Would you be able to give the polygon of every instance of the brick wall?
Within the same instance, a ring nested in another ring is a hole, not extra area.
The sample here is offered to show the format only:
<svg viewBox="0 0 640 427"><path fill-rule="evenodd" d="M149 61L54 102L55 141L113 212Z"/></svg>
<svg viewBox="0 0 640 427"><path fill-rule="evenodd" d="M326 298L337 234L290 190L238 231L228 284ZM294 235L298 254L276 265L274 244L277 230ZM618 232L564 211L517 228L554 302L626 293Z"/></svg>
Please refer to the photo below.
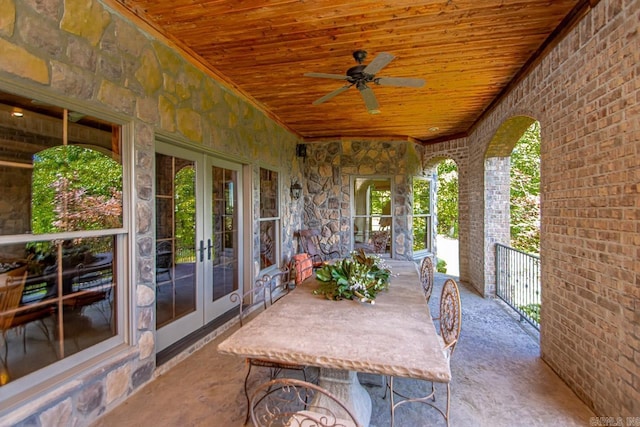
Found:
<svg viewBox="0 0 640 427"><path fill-rule="evenodd" d="M486 190L497 187L486 179L485 171L493 162L485 156L504 122L519 116L532 118L541 122L541 236L542 290L541 351L543 358L599 416L638 416L640 412L640 199L640 40L640 1L621 2L613 0L600 2L504 100L480 122L465 141L468 146L468 172L460 177L461 186L470 189L468 205L461 205L459 210L469 212L469 241L461 244L461 261L468 256L469 267L461 267L461 275L486 295L491 279L491 234L485 222L491 208ZM429 156L436 157L451 154L447 143L428 147Z"/></svg>
<svg viewBox="0 0 640 427"><path fill-rule="evenodd" d="M483 283L483 269L472 269L470 261L472 255L469 251L474 227L472 223L474 218L472 213L475 209L471 199L473 195L470 191L470 183L474 181L471 176L468 142L466 139L457 139L435 144L426 145L420 149L425 169L433 168L444 159L451 159L457 164L459 191L458 198L459 253L459 276L461 280L475 285Z"/></svg>

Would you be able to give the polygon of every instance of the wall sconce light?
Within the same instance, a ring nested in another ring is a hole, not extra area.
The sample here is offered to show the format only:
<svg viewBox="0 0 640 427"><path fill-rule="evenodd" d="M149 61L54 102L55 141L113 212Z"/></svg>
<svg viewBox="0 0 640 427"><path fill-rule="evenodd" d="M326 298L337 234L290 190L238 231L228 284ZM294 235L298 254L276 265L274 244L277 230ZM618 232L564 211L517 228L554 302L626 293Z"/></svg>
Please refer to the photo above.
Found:
<svg viewBox="0 0 640 427"><path fill-rule="evenodd" d="M297 200L301 197L302 193L302 186L297 182L293 184L292 184L290 189L292 200Z"/></svg>

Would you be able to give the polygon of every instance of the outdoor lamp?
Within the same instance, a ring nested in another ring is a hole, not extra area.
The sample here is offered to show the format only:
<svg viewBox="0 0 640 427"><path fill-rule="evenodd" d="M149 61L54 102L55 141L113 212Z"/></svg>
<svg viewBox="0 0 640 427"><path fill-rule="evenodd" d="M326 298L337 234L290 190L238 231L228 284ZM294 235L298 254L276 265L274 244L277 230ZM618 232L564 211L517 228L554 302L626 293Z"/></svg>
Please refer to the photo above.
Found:
<svg viewBox="0 0 640 427"><path fill-rule="evenodd" d="M290 190L292 199L297 201L300 197L302 193L302 187L299 183L295 182L297 183L292 184Z"/></svg>

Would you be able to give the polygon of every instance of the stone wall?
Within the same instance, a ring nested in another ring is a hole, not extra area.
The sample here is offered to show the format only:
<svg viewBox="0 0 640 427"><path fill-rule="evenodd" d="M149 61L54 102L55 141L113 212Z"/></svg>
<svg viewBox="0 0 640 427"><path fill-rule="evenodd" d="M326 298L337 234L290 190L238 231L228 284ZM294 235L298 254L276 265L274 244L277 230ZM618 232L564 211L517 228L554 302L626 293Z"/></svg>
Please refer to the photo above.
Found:
<svg viewBox="0 0 640 427"><path fill-rule="evenodd" d="M87 425L100 414L119 404L153 377L155 370L155 352L153 180L154 147L157 135L172 141L199 144L212 152L251 166L255 178L260 165L278 170L285 189L291 181L300 179L300 165L295 156L296 137L275 123L255 107L185 60L161 41L156 40L96 0L1 0L0 12L0 90L17 93L98 116L104 112L111 119L125 125L125 150L129 155L134 187L129 214L133 218L130 229L133 251L131 255L132 283L124 282L123 294L131 294L133 311L127 321L127 329L133 332L128 343L70 372L60 372L55 388L40 390L37 399L29 391L3 400L0 425ZM284 232L281 250L285 259L295 251L291 230L299 227L298 208L281 210ZM259 210L253 209L253 229L257 230ZM258 248L254 248L254 264L258 259ZM286 191L283 200L290 200Z"/></svg>
<svg viewBox="0 0 640 427"><path fill-rule="evenodd" d="M352 176L365 176L390 177L393 186L394 202L392 233L392 258L412 259L412 236L409 229L412 210L411 185L411 176L422 174L420 155L414 143L393 141L385 142L359 141L355 140L307 144L307 157L304 162L304 197L303 228L321 229L322 236L321 243L327 251L336 250L345 255L349 253L353 231L351 226L350 181Z"/></svg>
<svg viewBox="0 0 640 427"><path fill-rule="evenodd" d="M469 242L461 243L461 262L469 262L469 267L461 266L461 278L467 278L477 289L486 294L492 268L492 234L485 229L485 220L490 210L487 188L498 188L485 179L487 166L504 169L491 145L504 123L517 116L538 120L541 125L541 245L542 279L541 356L599 416L638 416L640 412L640 296L640 207L638 203L640 186L640 67L640 1L621 2L601 0L594 9L475 128L466 140L469 152L468 165L458 163L459 171L468 166L467 174L459 182L470 191L468 205L459 208L469 211ZM428 156L451 156L449 142L426 147Z"/></svg>

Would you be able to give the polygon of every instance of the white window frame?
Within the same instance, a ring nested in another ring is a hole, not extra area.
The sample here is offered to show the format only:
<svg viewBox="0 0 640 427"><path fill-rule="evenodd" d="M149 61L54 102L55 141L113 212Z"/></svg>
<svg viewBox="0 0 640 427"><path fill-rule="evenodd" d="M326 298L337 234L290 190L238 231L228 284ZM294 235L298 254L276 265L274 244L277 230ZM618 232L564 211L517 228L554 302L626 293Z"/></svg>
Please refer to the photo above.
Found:
<svg viewBox="0 0 640 427"><path fill-rule="evenodd" d="M263 165L260 165L258 173L259 175L259 201L262 202L262 169L277 174L278 181L276 189L277 193L276 198L277 216L271 217L261 217L262 213L259 204L258 209L258 236L260 233L262 222L273 221L274 223L274 230L275 234L274 239L274 246L273 250L275 255L274 264L264 268L261 267L261 261L259 258L258 261L259 269L261 274L277 269L281 267L282 259L280 251L281 245L281 225L282 211L283 207L281 202L282 198L282 190L283 186L282 174L280 170ZM260 256L260 241L258 237L258 253Z"/></svg>
<svg viewBox="0 0 640 427"><path fill-rule="evenodd" d="M0 388L0 408L5 407L29 400L49 387L59 387L62 381L69 380L90 366L109 363L116 351L125 351L132 342L133 333L130 318L132 310L131 285L134 281L135 263L131 260L134 252L131 223L133 206L131 196L135 190L132 177L133 173L133 125L128 118L103 111L75 102L63 101L42 91L14 84L9 84L0 80L0 91L11 93L30 99L35 99L54 106L72 111L79 111L96 118L108 121L120 127L122 178L122 227L113 229L37 234L0 235L0 244L24 244L35 241L54 240L65 240L84 237L114 236L114 250L117 256L113 261L114 279L117 285L116 297L112 303L118 308L114 314L117 327L114 336L17 379Z"/></svg>

